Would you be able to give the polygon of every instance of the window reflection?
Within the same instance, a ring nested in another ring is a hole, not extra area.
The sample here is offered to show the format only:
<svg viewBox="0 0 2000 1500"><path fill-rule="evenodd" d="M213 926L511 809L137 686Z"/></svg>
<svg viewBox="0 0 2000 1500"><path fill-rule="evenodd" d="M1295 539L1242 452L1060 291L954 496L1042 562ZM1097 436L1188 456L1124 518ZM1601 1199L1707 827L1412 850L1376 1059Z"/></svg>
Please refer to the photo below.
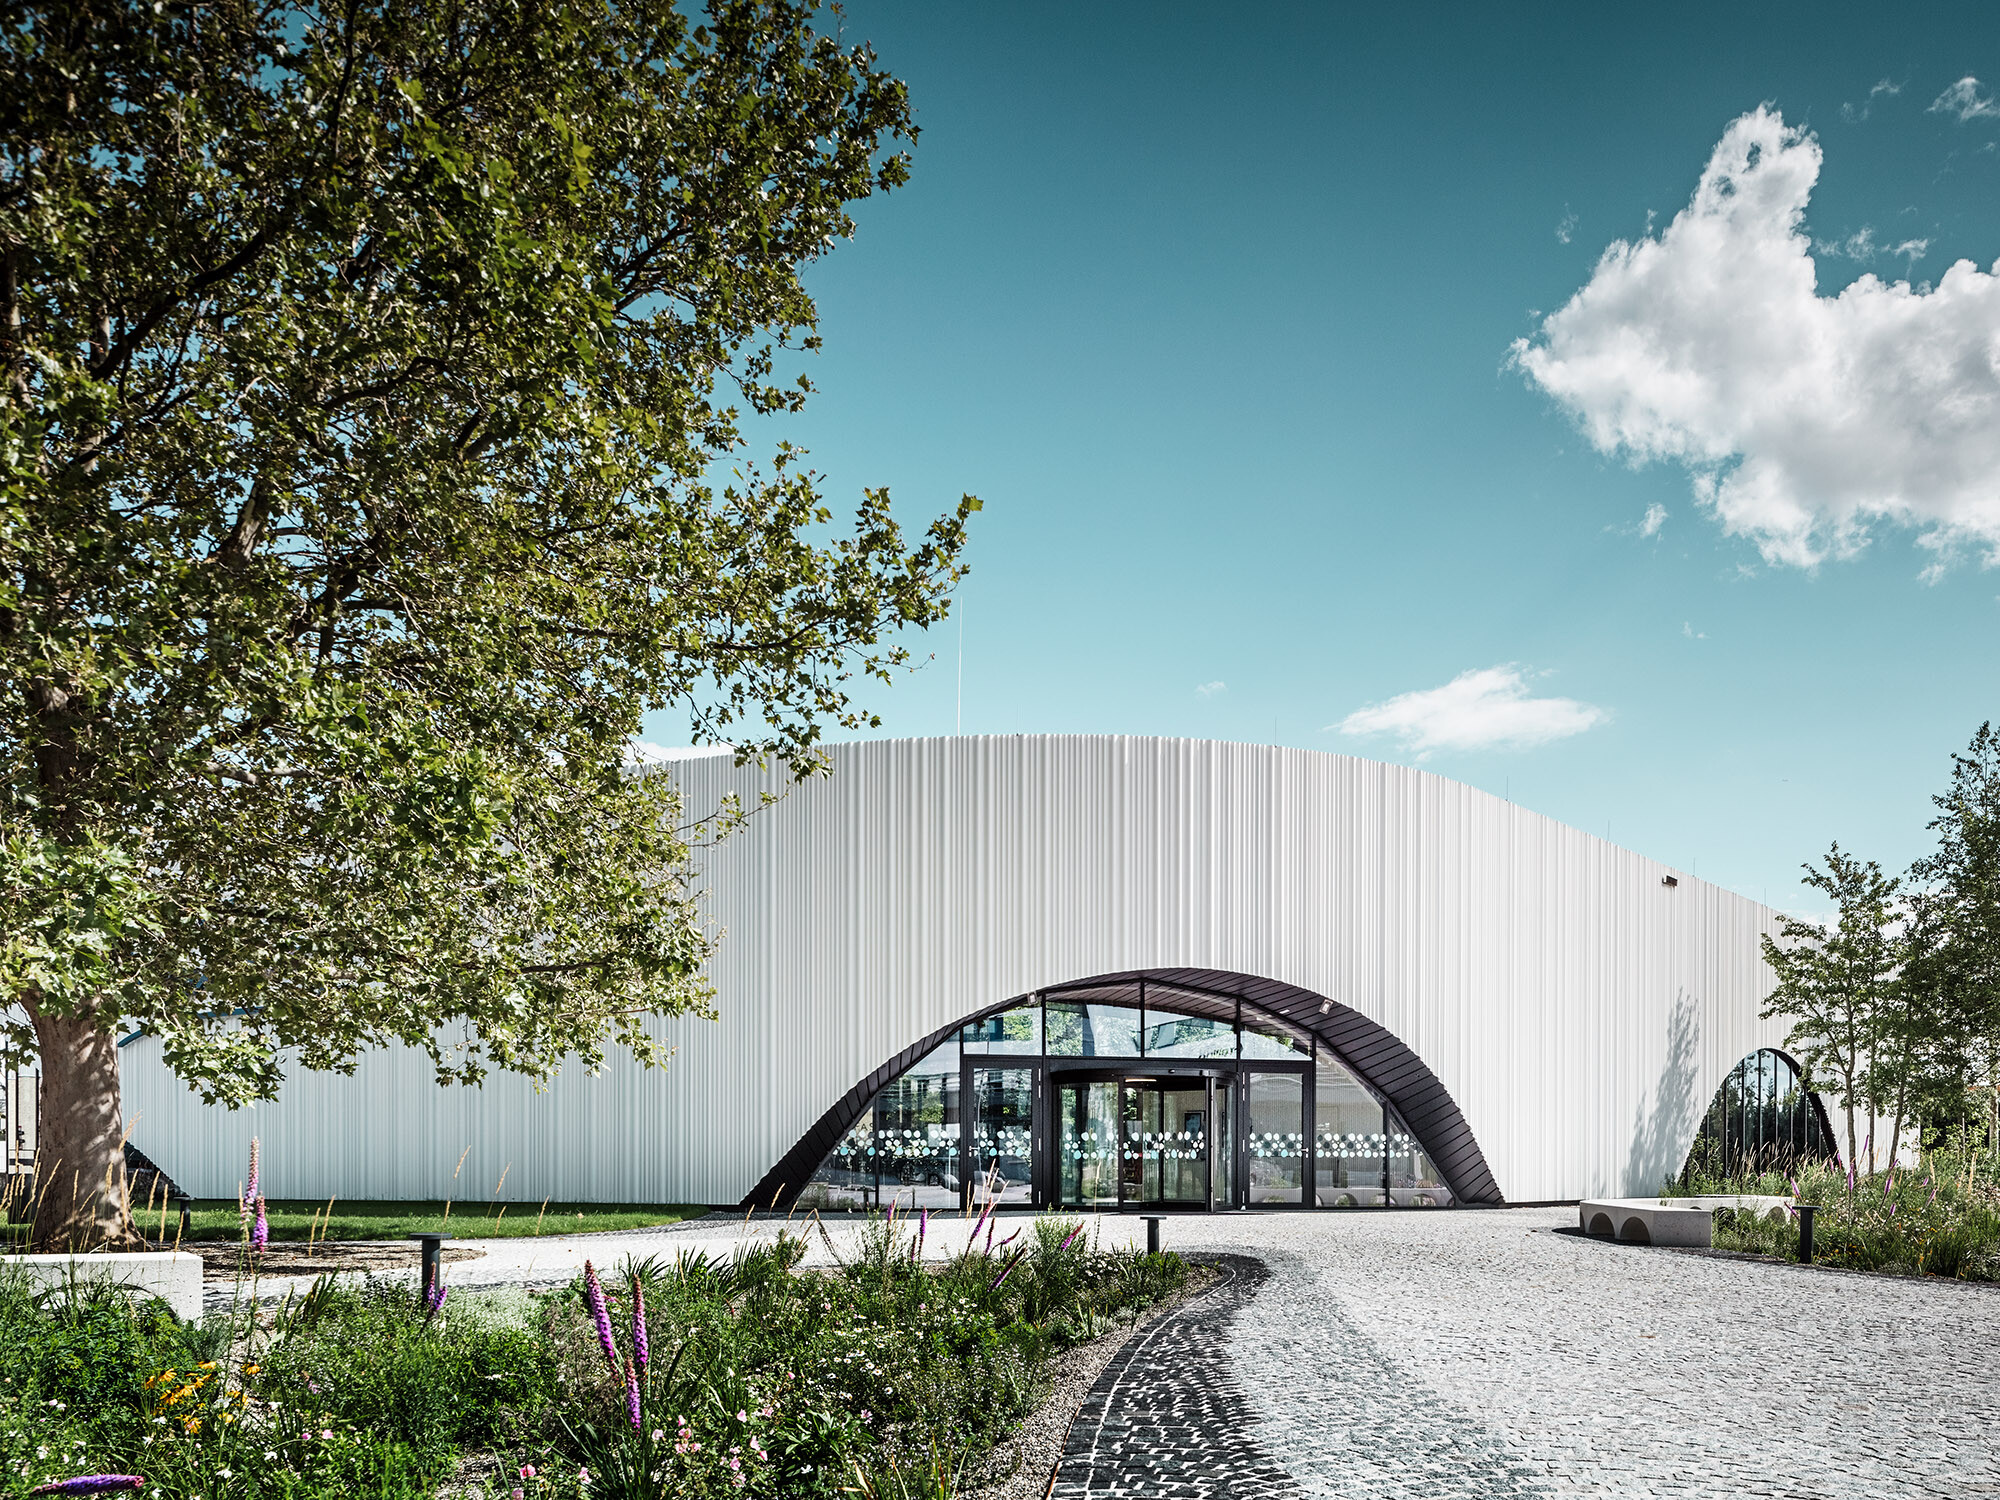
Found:
<svg viewBox="0 0 2000 1500"><path fill-rule="evenodd" d="M1047 1050L1050 1055L1079 1057L1137 1057L1139 1053L1139 1012L1132 1007L1074 1001L1050 1000L1047 1006Z"/></svg>
<svg viewBox="0 0 2000 1500"><path fill-rule="evenodd" d="M1386 1148L1383 1106L1337 1058L1322 1048L1315 1062L1315 1196L1319 1207L1379 1206L1384 1200L1383 1160Z"/></svg>
<svg viewBox="0 0 2000 1500"><path fill-rule="evenodd" d="M960 1200L960 1047L949 1041L881 1090L872 1109L880 1207L893 1200L907 1207L955 1208Z"/></svg>
<svg viewBox="0 0 2000 1500"><path fill-rule="evenodd" d="M1311 1044L1306 1038L1264 1022L1252 1023L1246 1015L1241 1037L1241 1055L1245 1060L1264 1059L1303 1061L1311 1053Z"/></svg>
<svg viewBox="0 0 2000 1500"><path fill-rule="evenodd" d="M973 1190L976 1203L1027 1204L1032 1201L1033 1144L1032 1139L1034 1070L1029 1068L984 1069L974 1069L972 1079L976 1107L973 1135Z"/></svg>
<svg viewBox="0 0 2000 1500"><path fill-rule="evenodd" d="M1226 1059L1236 1056L1235 1024L1229 1019L1164 1012L1149 1004L1146 1008L1144 1050L1148 1058Z"/></svg>
<svg viewBox="0 0 2000 1500"><path fill-rule="evenodd" d="M1054 1142L1059 1158L1060 1200L1064 1205L1083 1207L1116 1206L1118 1194L1116 1177L1118 1084L1108 1081L1062 1086L1058 1093Z"/></svg>
<svg viewBox="0 0 2000 1500"><path fill-rule="evenodd" d="M1250 1203L1303 1202L1306 1141L1303 1125L1304 1080L1302 1074L1254 1072L1248 1075L1247 1194Z"/></svg>
<svg viewBox="0 0 2000 1500"><path fill-rule="evenodd" d="M963 1030L963 1044L968 1051L992 1053L1038 1054L1041 1050L1041 1008L1037 1004L1013 1008L968 1024Z"/></svg>

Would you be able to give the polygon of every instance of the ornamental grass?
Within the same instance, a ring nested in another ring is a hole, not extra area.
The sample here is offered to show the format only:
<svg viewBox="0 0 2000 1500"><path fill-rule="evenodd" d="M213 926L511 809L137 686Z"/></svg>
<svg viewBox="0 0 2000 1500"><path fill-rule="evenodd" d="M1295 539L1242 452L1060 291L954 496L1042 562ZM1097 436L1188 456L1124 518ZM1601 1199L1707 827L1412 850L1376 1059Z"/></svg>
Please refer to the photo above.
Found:
<svg viewBox="0 0 2000 1500"><path fill-rule="evenodd" d="M1814 1261L1843 1269L1985 1281L2000 1280L2000 1187L1984 1158L1941 1152L1927 1154L1915 1167L1894 1168L1871 1174L1854 1172L1831 1163L1804 1163L1793 1172L1727 1174L1695 1172L1670 1187L1673 1193L1745 1193L1786 1195L1819 1207L1814 1226ZM1715 1247L1795 1259L1800 1245L1797 1217L1776 1220L1725 1210L1715 1215Z"/></svg>

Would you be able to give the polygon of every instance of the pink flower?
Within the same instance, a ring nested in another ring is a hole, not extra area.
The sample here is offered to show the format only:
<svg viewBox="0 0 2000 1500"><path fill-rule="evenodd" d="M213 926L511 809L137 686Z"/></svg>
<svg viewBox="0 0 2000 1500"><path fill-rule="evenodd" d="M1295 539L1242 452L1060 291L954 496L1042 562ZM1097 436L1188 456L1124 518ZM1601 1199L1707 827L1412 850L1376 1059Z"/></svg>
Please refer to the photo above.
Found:
<svg viewBox="0 0 2000 1500"><path fill-rule="evenodd" d="M746 1411L740 1409L736 1414L736 1419L740 1422L748 1422L748 1415Z"/></svg>
<svg viewBox="0 0 2000 1500"><path fill-rule="evenodd" d="M523 1479L531 1479L537 1476L537 1471L534 1466L530 1465L520 1467L519 1476Z"/></svg>
<svg viewBox="0 0 2000 1500"><path fill-rule="evenodd" d="M524 1500L525 1491L520 1487L516 1487L511 1491L510 1500Z"/></svg>
<svg viewBox="0 0 2000 1500"><path fill-rule="evenodd" d="M320 1436L322 1440L331 1441L334 1437L334 1433L332 1429L321 1429Z"/></svg>
<svg viewBox="0 0 2000 1500"><path fill-rule="evenodd" d="M250 1239L251 1246L254 1250L261 1251L266 1247L269 1237L269 1229L264 1198L260 1193L255 1199L255 1217Z"/></svg>

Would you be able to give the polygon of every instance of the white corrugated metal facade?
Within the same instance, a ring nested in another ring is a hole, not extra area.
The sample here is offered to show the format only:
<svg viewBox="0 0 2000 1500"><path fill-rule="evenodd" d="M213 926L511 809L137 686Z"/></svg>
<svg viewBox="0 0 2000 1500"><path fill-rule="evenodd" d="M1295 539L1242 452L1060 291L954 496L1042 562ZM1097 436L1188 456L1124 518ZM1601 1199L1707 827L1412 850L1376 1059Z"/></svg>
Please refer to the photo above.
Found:
<svg viewBox="0 0 2000 1500"><path fill-rule="evenodd" d="M1186 966L1282 980L1355 1008L1407 1043L1452 1092L1509 1202L1653 1190L1679 1163L1723 1074L1750 1050L1780 1044L1782 1025L1757 1019L1772 980L1758 947L1776 915L1762 906L1483 792L1418 770L1311 751L1211 742L1097 736L1014 736L885 741L831 747L832 774L797 787L703 859L702 879L722 941L712 967L721 1020L661 1023L678 1052L669 1070L650 1073L612 1061L598 1078L567 1071L543 1092L509 1077L475 1090L437 1088L421 1053L368 1054L353 1076L293 1075L278 1101L235 1114L206 1109L165 1071L149 1038L125 1048L125 1101L135 1143L198 1197L233 1194L251 1134L261 1136L267 1192L284 1197L487 1199L504 1170L507 1200L735 1203L857 1079L952 1020L1042 987L1111 971ZM713 756L674 764L691 812L784 787L781 778Z"/></svg>

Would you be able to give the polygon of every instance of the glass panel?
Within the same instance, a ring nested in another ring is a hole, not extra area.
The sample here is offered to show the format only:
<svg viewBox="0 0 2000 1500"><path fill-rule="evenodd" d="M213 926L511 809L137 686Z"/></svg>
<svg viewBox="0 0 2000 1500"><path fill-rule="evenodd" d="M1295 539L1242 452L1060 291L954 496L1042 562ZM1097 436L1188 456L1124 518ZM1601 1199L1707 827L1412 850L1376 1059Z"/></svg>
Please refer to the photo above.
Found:
<svg viewBox="0 0 2000 1500"><path fill-rule="evenodd" d="M1051 999L1047 1005L1047 1050L1051 1055L1135 1057L1139 1055L1139 1015L1136 1008Z"/></svg>
<svg viewBox="0 0 2000 1500"><path fill-rule="evenodd" d="M1318 1207L1355 1207L1381 1202L1384 1112L1382 1106L1338 1059L1323 1050L1317 1058L1315 1072L1315 1191Z"/></svg>
<svg viewBox="0 0 2000 1500"><path fill-rule="evenodd" d="M974 1022L964 1028L962 1038L967 1051L1036 1054L1041 1051L1041 1007L1032 1004L1014 1008Z"/></svg>
<svg viewBox="0 0 2000 1500"><path fill-rule="evenodd" d="M1236 1087L1234 1079L1217 1079L1215 1086L1215 1138L1212 1159L1215 1178L1213 1203L1216 1207L1223 1209L1235 1207L1235 1113Z"/></svg>
<svg viewBox="0 0 2000 1500"><path fill-rule="evenodd" d="M1148 1057L1211 1058L1230 1058L1237 1055L1233 1021L1203 1016L1185 1015L1164 1011L1148 1005L1145 1015L1145 1052Z"/></svg>
<svg viewBox="0 0 2000 1500"><path fill-rule="evenodd" d="M1122 1198L1127 1205L1143 1205L1157 1202L1159 1189L1159 1163L1153 1139L1158 1129L1159 1094L1143 1085L1121 1085L1121 1114L1120 1169Z"/></svg>
<svg viewBox="0 0 2000 1500"><path fill-rule="evenodd" d="M1451 1205L1452 1194L1428 1157L1400 1123L1392 1120L1389 1134L1391 1182L1390 1197L1393 1204L1404 1207L1442 1207Z"/></svg>
<svg viewBox="0 0 2000 1500"><path fill-rule="evenodd" d="M1058 1094L1056 1137L1060 1171L1060 1199L1065 1206L1104 1207L1117 1205L1115 1169L1117 1085L1111 1081L1061 1087Z"/></svg>
<svg viewBox="0 0 2000 1500"><path fill-rule="evenodd" d="M1207 1133L1208 1092L1205 1085L1192 1088L1168 1088L1160 1091L1160 1125L1155 1147L1158 1163L1159 1194L1161 1202L1183 1206L1207 1206L1209 1160Z"/></svg>
<svg viewBox="0 0 2000 1500"><path fill-rule="evenodd" d="M1278 1059L1303 1060L1310 1055L1310 1044L1306 1039L1283 1028L1277 1023L1266 1020L1251 1020L1247 1008L1241 1037L1243 1059Z"/></svg>
<svg viewBox="0 0 2000 1500"><path fill-rule="evenodd" d="M1029 1068L973 1069L972 1077L975 1100L973 1190L975 1203L1028 1204L1032 1198L1032 1110L1034 1070Z"/></svg>
<svg viewBox="0 0 2000 1500"><path fill-rule="evenodd" d="M872 1108L866 1111L824 1160L796 1201L801 1210L841 1211L874 1207L876 1192Z"/></svg>
<svg viewBox="0 0 2000 1500"><path fill-rule="evenodd" d="M1390 1200L1395 1206L1412 1207L1448 1206L1451 1201L1450 1191L1406 1127L1391 1114L1388 1121Z"/></svg>
<svg viewBox="0 0 2000 1500"><path fill-rule="evenodd" d="M1303 1074L1287 1072L1248 1074L1248 1203L1303 1202L1305 1136L1303 1132Z"/></svg>
<svg viewBox="0 0 2000 1500"><path fill-rule="evenodd" d="M960 1203L960 1048L955 1041L938 1048L878 1093L873 1108L875 1145L880 1174L879 1202L885 1208L893 1199L906 1207L956 1208Z"/></svg>

